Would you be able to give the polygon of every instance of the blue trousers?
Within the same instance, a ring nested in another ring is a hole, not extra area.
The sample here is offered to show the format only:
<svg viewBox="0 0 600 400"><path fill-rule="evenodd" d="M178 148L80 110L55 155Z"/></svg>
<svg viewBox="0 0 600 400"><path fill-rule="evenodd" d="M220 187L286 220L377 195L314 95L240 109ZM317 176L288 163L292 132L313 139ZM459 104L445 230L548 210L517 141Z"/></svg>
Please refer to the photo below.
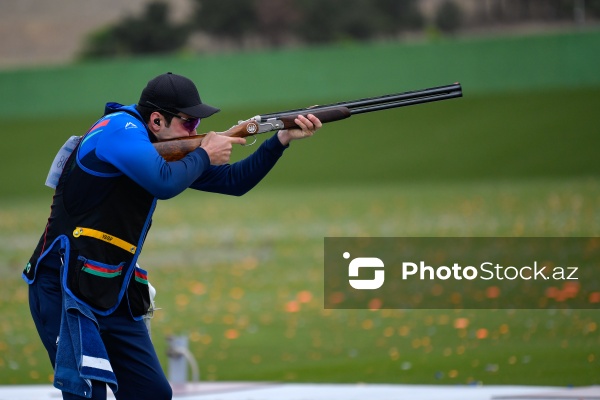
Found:
<svg viewBox="0 0 600 400"><path fill-rule="evenodd" d="M172 399L172 389L162 369L145 325L143 321L136 321L131 317L125 300L115 312L108 316L96 315L102 339L106 348L111 365L118 382L118 390L114 397L118 400L151 399ZM47 351L53 368L55 364L62 308L62 298L60 280L60 264L50 259L39 266L35 280L29 287L29 303L32 316L40 337ZM92 381L92 400L103 400L107 399L107 388L103 382ZM85 399L63 391L63 399L72 400Z"/></svg>

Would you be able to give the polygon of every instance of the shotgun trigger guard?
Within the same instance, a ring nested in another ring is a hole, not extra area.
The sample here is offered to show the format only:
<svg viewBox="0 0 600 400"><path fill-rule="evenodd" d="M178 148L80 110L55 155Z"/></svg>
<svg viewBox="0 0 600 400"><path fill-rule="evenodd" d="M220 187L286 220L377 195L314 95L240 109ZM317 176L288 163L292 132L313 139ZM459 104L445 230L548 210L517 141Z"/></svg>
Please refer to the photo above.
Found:
<svg viewBox="0 0 600 400"><path fill-rule="evenodd" d="M254 139L251 143L247 144L249 143L241 145L241 146L245 147L249 147L255 144L257 140L256 135L251 135L253 136L249 136L252 137Z"/></svg>

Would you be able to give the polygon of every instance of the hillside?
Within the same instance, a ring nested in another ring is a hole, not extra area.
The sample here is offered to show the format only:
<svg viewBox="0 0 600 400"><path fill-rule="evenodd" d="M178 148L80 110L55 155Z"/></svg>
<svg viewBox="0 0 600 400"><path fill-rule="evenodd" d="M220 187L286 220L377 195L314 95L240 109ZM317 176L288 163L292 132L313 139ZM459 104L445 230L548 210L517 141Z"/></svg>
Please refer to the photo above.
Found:
<svg viewBox="0 0 600 400"><path fill-rule="evenodd" d="M48 2L33 0L2 0L0 4L0 38L0 68L4 69L27 65L46 64L61 64L70 61L81 46L82 39L90 32L119 20L126 15L134 15L142 10L150 0L105 0L99 1L81 0L53 0ZM174 19L182 18L189 8L189 0L171 0Z"/></svg>

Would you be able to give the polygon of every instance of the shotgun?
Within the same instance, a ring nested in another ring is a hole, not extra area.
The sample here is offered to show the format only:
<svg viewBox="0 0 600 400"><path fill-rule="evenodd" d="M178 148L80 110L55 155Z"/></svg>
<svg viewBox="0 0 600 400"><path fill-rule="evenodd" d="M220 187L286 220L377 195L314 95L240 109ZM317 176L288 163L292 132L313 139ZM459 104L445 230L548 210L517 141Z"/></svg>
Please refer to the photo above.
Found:
<svg viewBox="0 0 600 400"><path fill-rule="evenodd" d="M246 137L277 130L297 127L293 120L300 114L305 115L314 114L323 124L348 118L352 115L406 106L462 97L462 89L459 83L455 84L425 89L356 100L306 108L285 111L255 116L245 121L239 121L238 124L226 131L217 133L229 137ZM199 146L206 134L155 142L153 144L159 154L167 161L175 161L179 160Z"/></svg>

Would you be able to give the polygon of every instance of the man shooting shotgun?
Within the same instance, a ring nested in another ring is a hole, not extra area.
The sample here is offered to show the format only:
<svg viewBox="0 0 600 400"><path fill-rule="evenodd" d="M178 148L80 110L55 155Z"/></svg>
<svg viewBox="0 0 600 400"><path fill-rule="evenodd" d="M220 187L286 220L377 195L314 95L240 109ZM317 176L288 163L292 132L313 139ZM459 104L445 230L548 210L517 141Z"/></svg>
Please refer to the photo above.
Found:
<svg viewBox="0 0 600 400"><path fill-rule="evenodd" d="M256 116L246 121L241 121L235 126L224 132L218 134L223 136L244 138L258 134L282 129L299 128L295 120L299 115L306 116L312 115L324 123L336 121L348 118L353 115L424 103L450 99L462 96L462 89L459 83L450 85L421 90L381 96L301 109L292 110ZM154 146L159 154L168 161L178 160L200 145L206 135L198 135L172 140L156 142Z"/></svg>
<svg viewBox="0 0 600 400"><path fill-rule="evenodd" d="M352 114L439 100L445 96L456 97L461 94L459 86L422 95L406 94L359 101L254 117L221 134L197 135L199 123L220 110L202 102L195 84L183 76L167 73L151 79L143 90L138 104L126 105L107 103L103 115L83 137L73 137L63 146L51 168L47 184L55 189L51 212L38 243L22 274L29 287L30 312L54 369L54 386L61 390L64 399L107 399L107 384L119 399L172 399L172 389L163 372L143 319L152 306L147 273L137 264L158 200L175 197L186 189L240 196L249 191L264 178L294 140L310 137L326 122L347 118ZM268 131L277 131L244 160L229 164L233 144L246 144L244 137Z"/></svg>

